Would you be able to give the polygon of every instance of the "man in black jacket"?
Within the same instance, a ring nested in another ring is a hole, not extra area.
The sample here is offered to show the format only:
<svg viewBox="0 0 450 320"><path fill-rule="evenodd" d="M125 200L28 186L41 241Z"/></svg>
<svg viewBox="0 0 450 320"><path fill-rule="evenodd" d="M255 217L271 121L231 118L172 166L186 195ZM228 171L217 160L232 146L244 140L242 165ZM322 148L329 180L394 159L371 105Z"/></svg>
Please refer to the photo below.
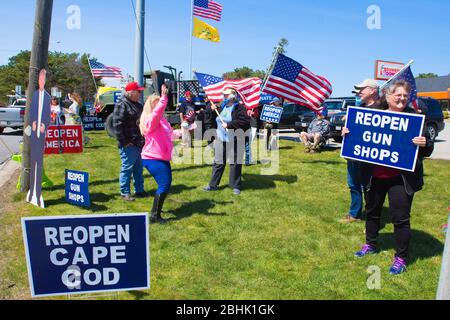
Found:
<svg viewBox="0 0 450 320"><path fill-rule="evenodd" d="M131 195L130 181L132 175L134 180L135 197L145 197L144 189L143 168L141 154L145 141L141 134L139 127L139 122L143 107L140 101L144 87L140 87L135 81L127 85L123 99L115 105L113 117L113 124L115 131L121 158L122 164L120 175L120 190L123 201L132 201L136 200Z"/></svg>
<svg viewBox="0 0 450 320"><path fill-rule="evenodd" d="M237 92L232 89L226 89L223 93L225 99L219 111L221 117L217 117L217 140L215 144L215 155L211 180L208 186L203 189L206 191L217 191L225 168L227 157L230 163L230 170L229 183L235 195L240 195L243 157L245 150L245 133L250 127L250 119L244 106L239 104ZM213 111L216 106L212 105Z"/></svg>

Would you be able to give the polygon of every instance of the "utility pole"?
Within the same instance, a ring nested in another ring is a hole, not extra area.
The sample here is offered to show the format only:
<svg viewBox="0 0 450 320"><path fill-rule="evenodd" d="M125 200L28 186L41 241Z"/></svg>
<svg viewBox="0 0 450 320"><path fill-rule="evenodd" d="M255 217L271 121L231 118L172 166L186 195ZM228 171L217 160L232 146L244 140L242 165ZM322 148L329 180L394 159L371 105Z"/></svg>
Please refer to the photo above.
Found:
<svg viewBox="0 0 450 320"><path fill-rule="evenodd" d="M139 83L140 87L144 85L144 50L145 28L145 0L136 0L136 25L135 48L135 81Z"/></svg>
<svg viewBox="0 0 450 320"><path fill-rule="evenodd" d="M34 31L29 72L29 82L27 92L27 99L26 110L24 119L24 131L23 140L22 163L21 186L21 192L27 192L30 187L30 137L25 133L29 130L25 130L25 129L29 127L29 114L31 102L33 94L38 88L38 74L41 69L47 69L48 65L48 53L53 4L53 0L36 0L36 5Z"/></svg>

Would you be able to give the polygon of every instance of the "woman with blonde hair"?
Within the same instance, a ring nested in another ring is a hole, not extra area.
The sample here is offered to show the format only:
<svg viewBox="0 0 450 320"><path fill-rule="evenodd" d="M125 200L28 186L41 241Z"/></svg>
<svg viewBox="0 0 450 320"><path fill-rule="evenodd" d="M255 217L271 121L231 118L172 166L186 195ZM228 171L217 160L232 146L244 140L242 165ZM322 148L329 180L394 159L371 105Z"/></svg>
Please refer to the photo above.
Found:
<svg viewBox="0 0 450 320"><path fill-rule="evenodd" d="M151 211L151 223L165 223L168 221L161 217L162 208L166 197L170 189L172 181L172 172L170 162L172 158L173 145L172 138L173 130L170 124L164 116L164 112L167 106L168 100L168 89L164 84L161 89L161 97L153 95L148 98L144 106L143 112L140 119L140 130L145 139L145 144L141 154L143 165L149 172L157 182L158 186Z"/></svg>

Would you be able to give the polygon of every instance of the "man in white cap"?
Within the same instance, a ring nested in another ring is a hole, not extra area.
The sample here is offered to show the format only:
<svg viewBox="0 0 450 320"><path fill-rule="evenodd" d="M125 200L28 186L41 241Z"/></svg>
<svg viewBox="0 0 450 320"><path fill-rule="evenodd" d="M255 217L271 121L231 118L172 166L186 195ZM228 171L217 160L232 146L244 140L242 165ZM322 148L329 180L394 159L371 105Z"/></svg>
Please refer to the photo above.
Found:
<svg viewBox="0 0 450 320"><path fill-rule="evenodd" d="M364 195L363 186L360 177L359 171L360 163L357 161L351 160L347 160L347 180L350 191L351 201L349 212L341 221L343 223L349 223L361 221L363 213L363 193ZM356 95L357 101L357 105L360 107L375 108L375 109L380 108L381 103L379 93L379 86L377 81L372 79L366 79L360 84L354 86L355 90L351 91ZM343 135L347 133L347 128L343 128Z"/></svg>
<svg viewBox="0 0 450 320"><path fill-rule="evenodd" d="M354 86L355 90L352 91L360 102L359 106L363 107L376 108L380 105L379 86L378 81L371 79L366 79L360 84Z"/></svg>

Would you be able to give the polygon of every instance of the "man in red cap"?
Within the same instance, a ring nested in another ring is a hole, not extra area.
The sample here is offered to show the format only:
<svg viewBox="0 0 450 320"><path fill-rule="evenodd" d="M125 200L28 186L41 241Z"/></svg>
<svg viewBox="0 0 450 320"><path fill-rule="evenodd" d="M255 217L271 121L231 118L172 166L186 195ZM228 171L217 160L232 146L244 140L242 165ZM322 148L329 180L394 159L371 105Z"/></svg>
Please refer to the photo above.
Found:
<svg viewBox="0 0 450 320"><path fill-rule="evenodd" d="M123 200L128 201L135 201L131 194L131 175L134 180L135 197L145 197L143 173L143 168L141 154L145 141L141 134L138 123L143 110L143 105L139 102L141 98L144 87L139 86L138 82L133 82L126 85L124 97L114 106L113 120L113 124L119 148L122 165L120 175L120 192Z"/></svg>
<svg viewBox="0 0 450 320"><path fill-rule="evenodd" d="M193 102L193 97L191 91L185 91L185 101L181 105L179 109L180 115L182 135L182 143L183 147L191 147L191 133L190 135L191 124L195 122L196 113L195 112L195 105Z"/></svg>

